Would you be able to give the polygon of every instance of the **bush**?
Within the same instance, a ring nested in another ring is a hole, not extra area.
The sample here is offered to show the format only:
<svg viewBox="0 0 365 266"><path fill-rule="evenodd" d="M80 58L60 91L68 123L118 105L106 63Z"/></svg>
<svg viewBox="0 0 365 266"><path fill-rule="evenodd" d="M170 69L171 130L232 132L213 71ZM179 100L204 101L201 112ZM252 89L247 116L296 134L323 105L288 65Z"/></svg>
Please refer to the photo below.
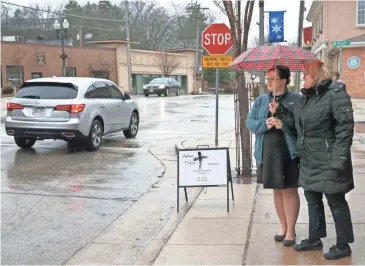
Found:
<svg viewBox="0 0 365 266"><path fill-rule="evenodd" d="M2 90L2 94L7 95L12 94L14 92L14 88L11 86L5 86Z"/></svg>

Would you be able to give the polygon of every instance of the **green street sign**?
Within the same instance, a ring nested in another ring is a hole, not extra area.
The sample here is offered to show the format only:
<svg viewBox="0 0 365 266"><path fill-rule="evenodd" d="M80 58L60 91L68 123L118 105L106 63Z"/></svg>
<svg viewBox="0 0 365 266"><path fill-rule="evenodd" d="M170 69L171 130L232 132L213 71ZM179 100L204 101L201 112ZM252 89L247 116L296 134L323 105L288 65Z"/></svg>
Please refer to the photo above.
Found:
<svg viewBox="0 0 365 266"><path fill-rule="evenodd" d="M347 46L351 45L351 41L333 41L332 44L332 46L336 47Z"/></svg>

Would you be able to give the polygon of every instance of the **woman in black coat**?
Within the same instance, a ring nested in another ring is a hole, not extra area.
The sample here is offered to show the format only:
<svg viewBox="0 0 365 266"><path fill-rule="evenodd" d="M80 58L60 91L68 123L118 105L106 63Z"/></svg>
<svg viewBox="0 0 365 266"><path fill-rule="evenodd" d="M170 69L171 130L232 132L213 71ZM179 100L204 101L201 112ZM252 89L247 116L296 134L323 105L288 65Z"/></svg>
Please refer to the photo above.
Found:
<svg viewBox="0 0 365 266"><path fill-rule="evenodd" d="M320 62L307 64L304 77L305 81L302 97L294 110L294 121L298 136L297 146L300 159L299 185L303 188L308 205L309 213L309 238L293 246L296 251L319 250L323 249L321 238L327 237L323 198L323 193L326 197L334 219L337 237L337 243L323 256L327 259L333 260L352 255L349 244L354 242L353 229L349 207L344 195L354 188L351 152L354 130L354 124L352 103L344 84L331 81L331 75L325 66ZM273 102L269 107L279 118L292 115L283 106Z"/></svg>

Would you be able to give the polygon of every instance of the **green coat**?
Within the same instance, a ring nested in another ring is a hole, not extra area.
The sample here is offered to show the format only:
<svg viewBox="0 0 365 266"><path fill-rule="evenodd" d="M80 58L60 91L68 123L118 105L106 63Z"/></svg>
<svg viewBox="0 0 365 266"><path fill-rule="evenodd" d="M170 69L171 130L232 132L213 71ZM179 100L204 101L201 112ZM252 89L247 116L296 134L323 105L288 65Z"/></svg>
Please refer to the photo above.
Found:
<svg viewBox="0 0 365 266"><path fill-rule="evenodd" d="M320 83L312 90L302 90L303 95L294 110L294 122L298 135L297 146L300 159L300 164L299 185L307 190L325 193L346 193L354 188L352 163L351 156L351 148L353 140L354 130L354 123L352 103L344 84L338 83L327 80ZM285 117L291 114L281 107L278 109Z"/></svg>

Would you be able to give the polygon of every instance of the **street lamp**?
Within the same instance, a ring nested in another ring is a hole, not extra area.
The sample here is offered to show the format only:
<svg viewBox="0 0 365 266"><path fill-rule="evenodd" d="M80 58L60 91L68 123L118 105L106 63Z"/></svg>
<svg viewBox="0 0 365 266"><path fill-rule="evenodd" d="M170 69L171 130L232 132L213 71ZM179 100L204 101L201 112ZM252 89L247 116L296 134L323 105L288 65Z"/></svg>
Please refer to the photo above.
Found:
<svg viewBox="0 0 365 266"><path fill-rule="evenodd" d="M69 27L69 23L65 18L62 24L62 31L61 29L61 25L59 21L57 20L56 19L53 26L56 32L57 40L61 39L61 42L62 52L60 56L60 57L62 60L62 75L65 76L66 76L66 66L65 61L68 56L65 54L64 47L64 39L68 40L67 39L67 32Z"/></svg>

